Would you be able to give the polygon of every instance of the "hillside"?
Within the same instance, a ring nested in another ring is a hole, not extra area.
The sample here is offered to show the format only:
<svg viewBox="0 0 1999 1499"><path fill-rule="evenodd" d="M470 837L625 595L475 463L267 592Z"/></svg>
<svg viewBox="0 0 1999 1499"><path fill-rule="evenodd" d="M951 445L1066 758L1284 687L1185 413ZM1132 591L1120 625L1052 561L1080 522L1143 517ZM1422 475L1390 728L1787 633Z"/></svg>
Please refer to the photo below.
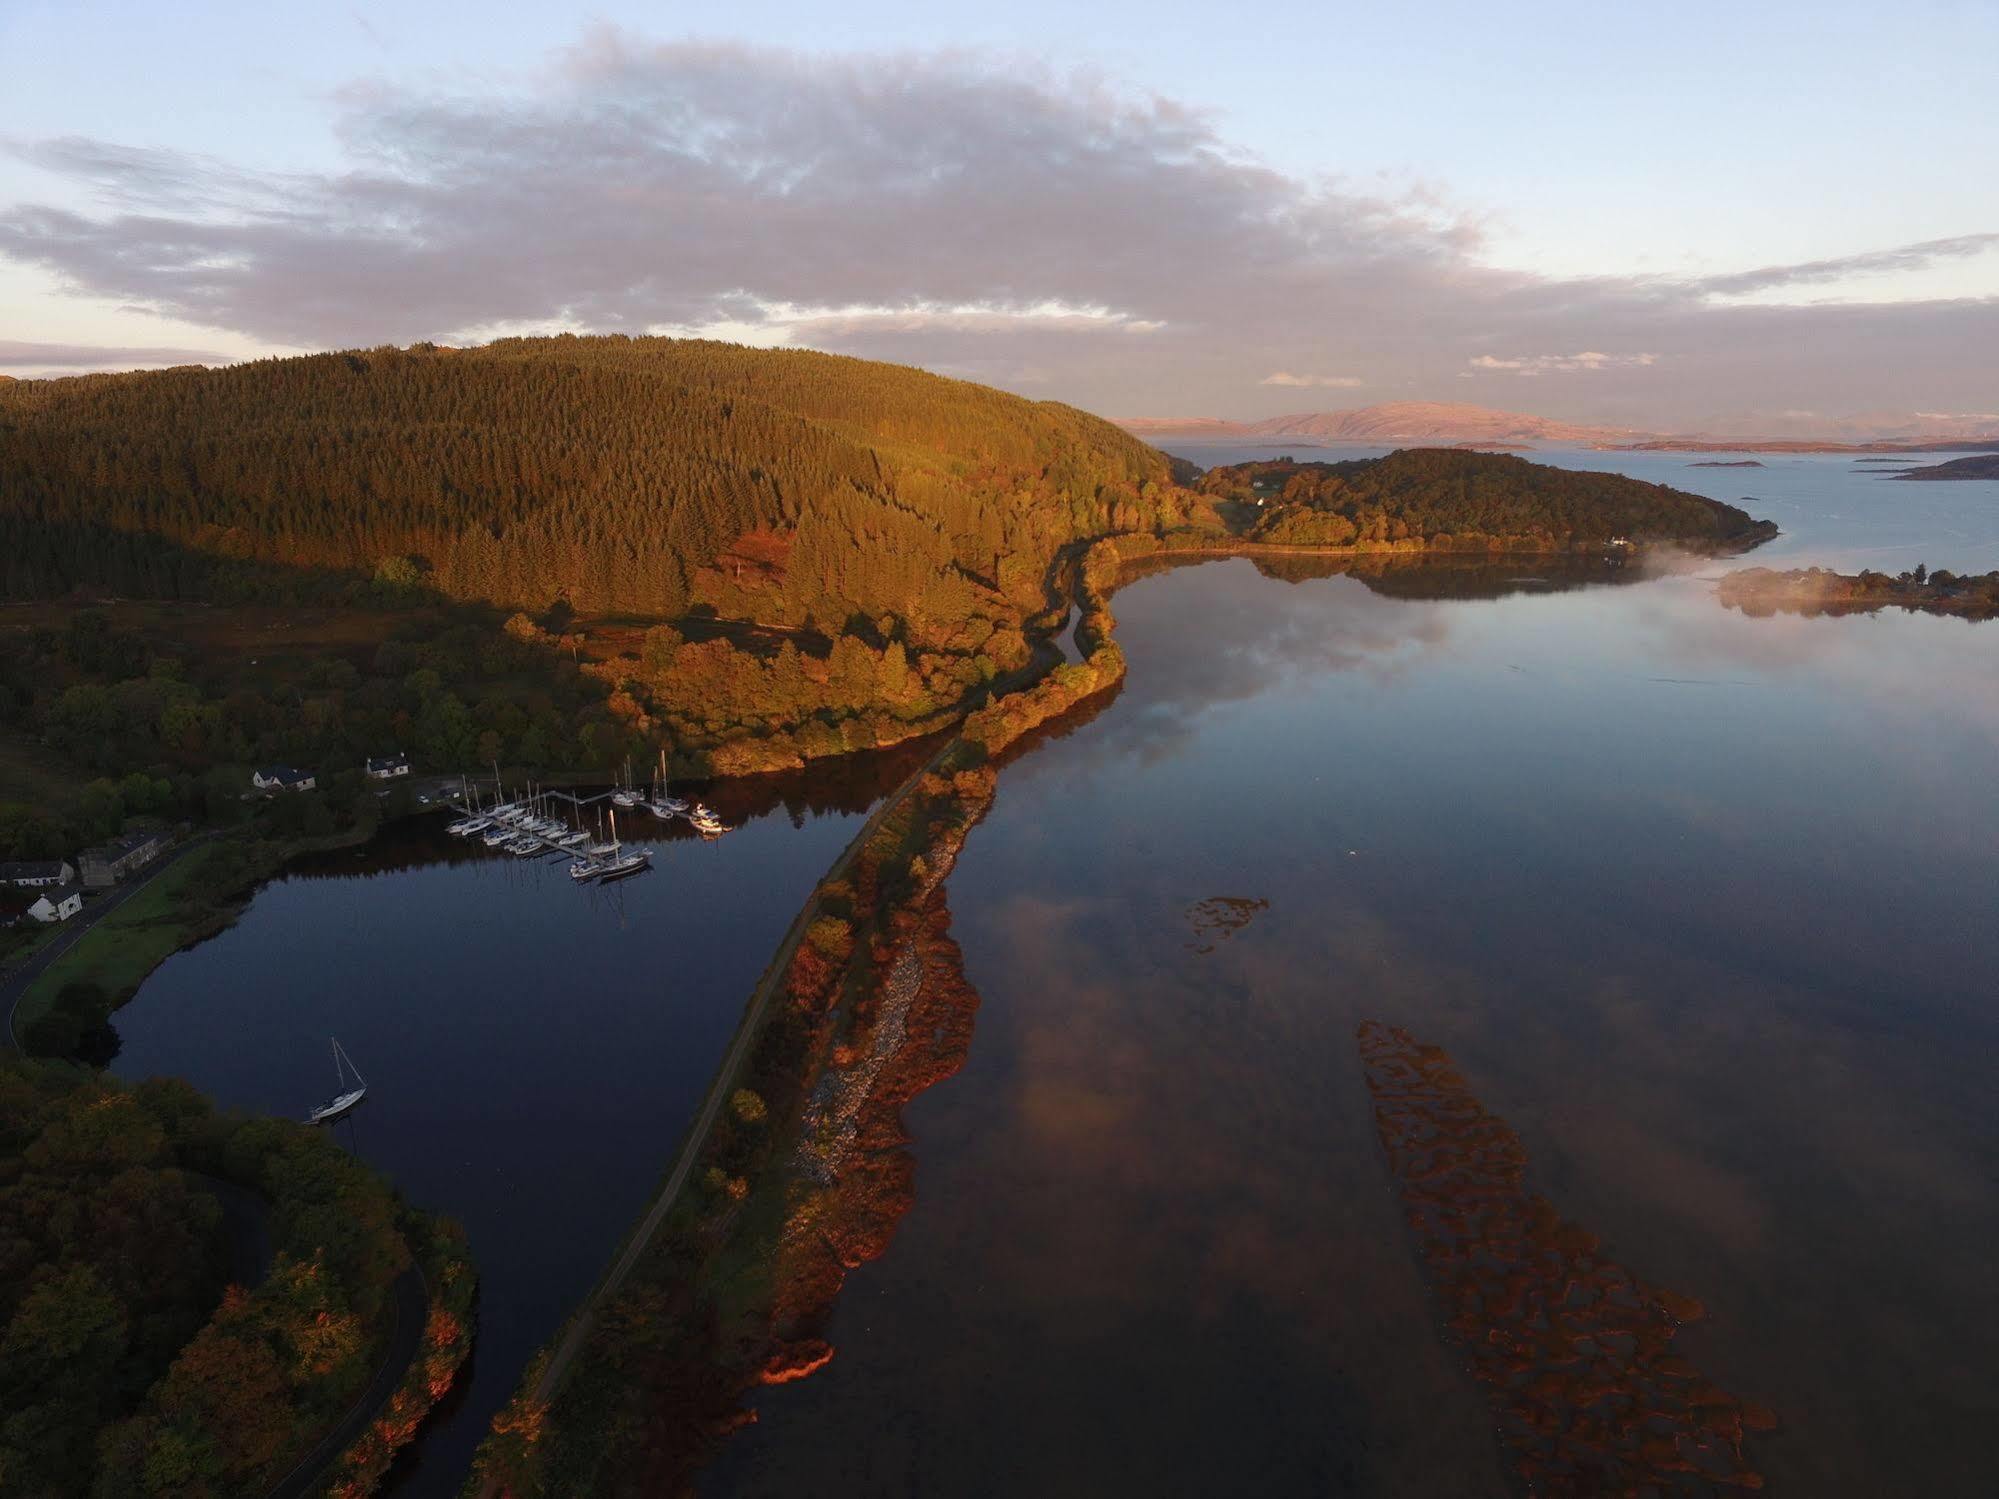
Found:
<svg viewBox="0 0 1999 1499"><path fill-rule="evenodd" d="M1248 536L1270 545L1427 549L1446 551L1565 551L1623 540L1632 543L1671 541L1693 549L1717 551L1747 548L1776 534L1776 528L1728 504L1623 476L1550 467L1507 455L1440 449L1404 449L1382 458L1334 463L1302 463L1287 459L1211 469L1201 479L1202 492L1250 513Z"/></svg>
<svg viewBox="0 0 1999 1499"><path fill-rule="evenodd" d="M202 598L285 591L288 569L413 580L452 599L671 618L702 606L772 624L839 630L852 614L892 611L919 635L1040 607L1042 571L1060 543L1122 525L1150 523L1171 480L1168 459L1084 413L898 367L821 355L669 339L565 338L503 341L477 350L385 349L200 369L16 383L0 394L0 533L6 594L18 598L92 587L151 597Z"/></svg>
<svg viewBox="0 0 1999 1499"><path fill-rule="evenodd" d="M1386 403L1353 409L1282 416L1249 422L1232 422L1208 418L1134 418L1119 423L1128 430L1146 437L1240 438L1245 439L1300 437L1322 442L1447 444L1457 442L1488 443L1602 443L1627 441L1637 435L1626 429L1582 425L1468 404L1411 401Z"/></svg>
<svg viewBox="0 0 1999 1499"><path fill-rule="evenodd" d="M678 774L760 768L900 741L942 726L1031 659L1030 622L1049 607L1051 568L1062 546L1110 531L1180 524L1197 504L1164 455L1083 412L887 364L703 342L561 337L456 351L420 346L138 374L22 382L0 389L0 582L7 599L51 601L1 623L0 722L102 774L144 768L190 805L222 793L198 784L211 766L284 759L332 771L399 745L439 769L494 762L584 772L667 750ZM77 615L77 598L126 601Z"/></svg>

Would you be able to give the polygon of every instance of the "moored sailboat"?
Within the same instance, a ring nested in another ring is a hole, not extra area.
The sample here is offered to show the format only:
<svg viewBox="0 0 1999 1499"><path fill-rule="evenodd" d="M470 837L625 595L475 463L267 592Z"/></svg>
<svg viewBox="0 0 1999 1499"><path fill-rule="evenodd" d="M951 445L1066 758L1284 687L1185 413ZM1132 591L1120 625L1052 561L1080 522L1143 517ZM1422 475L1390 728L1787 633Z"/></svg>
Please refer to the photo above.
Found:
<svg viewBox="0 0 1999 1499"><path fill-rule="evenodd" d="M365 1098L369 1087L336 1038L332 1038L331 1043L336 1065L336 1085L339 1090L329 1101L311 1110L306 1122L313 1124L330 1122L348 1113ZM347 1086L347 1074L351 1071L354 1086Z"/></svg>

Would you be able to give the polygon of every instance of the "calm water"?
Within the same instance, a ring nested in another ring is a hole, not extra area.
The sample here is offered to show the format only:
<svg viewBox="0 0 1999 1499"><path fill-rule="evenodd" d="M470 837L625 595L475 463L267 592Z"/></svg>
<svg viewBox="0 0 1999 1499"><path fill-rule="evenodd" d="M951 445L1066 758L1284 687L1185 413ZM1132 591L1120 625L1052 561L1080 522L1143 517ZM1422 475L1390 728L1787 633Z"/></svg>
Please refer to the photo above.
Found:
<svg viewBox="0 0 1999 1499"><path fill-rule="evenodd" d="M1130 679L1108 710L1008 769L950 884L955 930L982 1001L969 1065L909 1108L918 1196L887 1256L851 1276L829 1331L838 1355L812 1379L769 1391L704 1487L712 1495L1326 1492L1470 1496L1510 1491L1484 1394L1443 1339L1382 1158L1353 1041L1358 1021L1384 1020L1451 1051L1479 1098L1523 1137L1533 1185L1642 1277L1707 1304L1674 1348L1722 1387L1772 1406L1783 1426L1747 1449L1775 1492L1799 1495L1987 1494L1999 1413L1999 1092L1991 1078L1999 1033L1999 625L1907 616L1751 619L1719 608L1704 575L1462 603L1383 597L1349 576L1280 581L1237 559L1147 576L1117 596ZM1682 457L1559 455L1738 499L1788 530L1758 561L1999 566L1999 484L1908 486L1852 476L1847 460L1766 458L1767 470L1688 470ZM1198 931L1189 908L1216 895L1270 902L1222 942Z"/></svg>
<svg viewBox="0 0 1999 1499"><path fill-rule="evenodd" d="M949 888L969 976L984 997L968 1067L909 1109L919 1194L887 1257L854 1273L835 1312L829 1367L767 1394L704 1488L730 1494L1508 1493L1485 1396L1443 1338L1378 1145L1353 1041L1358 1021L1382 1019L1451 1050L1479 1097L1526 1141L1532 1183L1636 1271L1711 1308L1675 1346L1720 1385L1774 1407L1784 1427L1749 1450L1778 1493L1985 1493L1999 1398L1999 1298L1988 1265L1999 1220L1999 1091L1991 1084L1999 946L1999 626L1912 617L1750 620L1712 601L1713 568L1631 584L1445 602L1235 559L1147 576L1117 597L1131 677L1107 709L1010 767ZM466 1221L485 1282L473 1380L402 1477L402 1493L447 1494L526 1359L588 1288L657 1179L784 925L895 765L769 807L720 845L670 844L654 874L601 894L571 890L558 865L470 857L437 833L304 871L264 889L238 927L167 964L119 1016L121 1073L181 1072L228 1104L295 1115L331 1086L324 1036L339 1033L375 1089L343 1137L421 1203ZM1787 530L1756 562L1999 567L1999 485L1884 483L1839 457L1764 458L1764 470L1691 469L1683 455L1539 454L1744 502ZM1227 941L1198 930L1189 908L1217 895L1270 902ZM1205 464L1274 451L1187 446Z"/></svg>
<svg viewBox="0 0 1999 1499"><path fill-rule="evenodd" d="M182 1074L224 1105L296 1118L334 1091L328 1035L337 1035L371 1085L368 1100L337 1128L344 1144L391 1177L413 1202L464 1222L482 1280L478 1333L468 1379L397 1471L396 1494L455 1495L492 1414L513 1392L523 1365L588 1291L660 1177L740 1018L742 1004L798 907L881 790L907 774L907 754L734 788L711 799L743 827L711 845L685 836L654 844L655 870L604 889L572 888L563 859L520 860L446 837L441 816L423 820L365 850L321 858L264 887L234 928L168 961L117 1016L120 1075ZM620 821L643 834L661 826L644 815Z"/></svg>

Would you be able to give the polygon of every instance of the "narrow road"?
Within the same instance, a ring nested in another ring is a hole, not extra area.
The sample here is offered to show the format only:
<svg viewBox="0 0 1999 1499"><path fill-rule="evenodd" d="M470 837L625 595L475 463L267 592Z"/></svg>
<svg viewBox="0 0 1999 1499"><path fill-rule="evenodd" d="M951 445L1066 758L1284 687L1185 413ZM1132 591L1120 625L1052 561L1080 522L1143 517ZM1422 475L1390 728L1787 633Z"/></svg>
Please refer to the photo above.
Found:
<svg viewBox="0 0 1999 1499"><path fill-rule="evenodd" d="M64 924L59 935L19 967L0 977L0 1004L5 1006L7 1017L7 1043L16 1051L22 1050L14 1023L18 1004L34 981L62 956L71 950L96 924L155 881L192 852L221 834L213 830L194 836L165 855L138 881L120 886L87 902L83 910Z"/></svg>
<svg viewBox="0 0 1999 1499"><path fill-rule="evenodd" d="M751 997L743 1019L696 1118L685 1137L671 1174L613 1265L568 1325L531 1395L536 1402L549 1403L587 1338L599 1309L618 1294L650 1244L687 1181L734 1079L758 1036L766 1012L816 907L816 888L794 919ZM959 740L954 730L923 765L877 807L818 884L838 881L880 826L901 804ZM994 702L1025 682L1039 680L1050 667L1068 659L1059 644L1042 641L1032 663L989 684L985 703ZM1065 603L1074 608L1073 586L1065 593L1059 581L1065 558L1059 556L1050 569L1047 587L1052 606ZM489 1499L497 1488L490 1479L482 1491L482 1499ZM1043 658L1042 649L1052 650L1053 661Z"/></svg>
<svg viewBox="0 0 1999 1499"><path fill-rule="evenodd" d="M428 1309L426 1285L420 1269L414 1262L393 1282L391 1306L395 1320L388 1350L373 1379L345 1416L307 1453L291 1471L267 1491L266 1499L301 1499L317 1490L327 1477L326 1470L359 1437L398 1388L420 1346Z"/></svg>
<svg viewBox="0 0 1999 1499"><path fill-rule="evenodd" d="M590 1332L597 1312L620 1292L685 1185L731 1086L759 1035L766 1010L817 907L817 889L800 909L754 992L729 1050L720 1066L701 1109L687 1133L671 1174L617 1260L571 1321L533 1392L535 1401L550 1401ZM957 740L955 734L874 811L851 842L821 878L820 885L838 880L881 825L907 798Z"/></svg>

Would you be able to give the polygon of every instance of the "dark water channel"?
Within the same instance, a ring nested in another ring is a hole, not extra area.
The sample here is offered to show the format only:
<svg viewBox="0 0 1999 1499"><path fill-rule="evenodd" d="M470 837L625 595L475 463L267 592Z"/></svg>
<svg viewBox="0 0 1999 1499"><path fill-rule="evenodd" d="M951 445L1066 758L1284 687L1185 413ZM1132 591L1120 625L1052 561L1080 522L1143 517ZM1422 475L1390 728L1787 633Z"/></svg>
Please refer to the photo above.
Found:
<svg viewBox="0 0 1999 1499"><path fill-rule="evenodd" d="M121 1076L184 1075L224 1106L298 1118L334 1091L329 1035L338 1037L371 1087L361 1109L335 1127L349 1149L390 1176L411 1201L464 1222L483 1283L471 1372L397 1470L391 1493L455 1495L492 1414L513 1392L524 1364L588 1291L660 1178L739 1020L743 1003L796 910L878 797L923 757L920 747L795 776L760 778L707 794L738 829L712 844L638 814L622 819L628 835L653 847L653 871L608 887L573 887L563 858L520 859L445 836L443 816L416 819L359 850L309 860L263 888L235 927L165 963L116 1017Z"/></svg>

